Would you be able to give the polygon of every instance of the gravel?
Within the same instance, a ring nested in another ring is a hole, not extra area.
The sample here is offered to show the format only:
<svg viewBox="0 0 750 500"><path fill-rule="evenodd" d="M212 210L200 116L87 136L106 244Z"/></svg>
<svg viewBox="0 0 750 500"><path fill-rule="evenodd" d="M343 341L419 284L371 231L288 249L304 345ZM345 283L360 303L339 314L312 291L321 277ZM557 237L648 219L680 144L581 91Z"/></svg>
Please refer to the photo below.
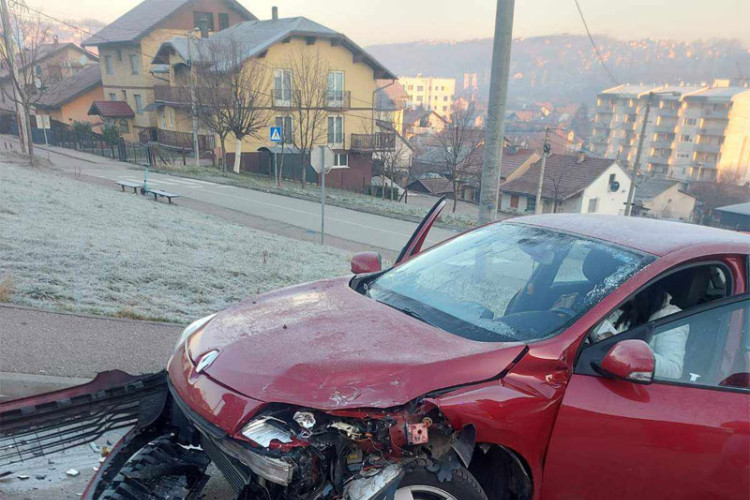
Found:
<svg viewBox="0 0 750 500"><path fill-rule="evenodd" d="M247 228L183 207L156 202L149 198L78 182L46 169L18 166L14 160L0 155L0 300L42 308L185 323L197 317L217 311L247 296L291 285L347 273L350 255L343 251Z"/></svg>

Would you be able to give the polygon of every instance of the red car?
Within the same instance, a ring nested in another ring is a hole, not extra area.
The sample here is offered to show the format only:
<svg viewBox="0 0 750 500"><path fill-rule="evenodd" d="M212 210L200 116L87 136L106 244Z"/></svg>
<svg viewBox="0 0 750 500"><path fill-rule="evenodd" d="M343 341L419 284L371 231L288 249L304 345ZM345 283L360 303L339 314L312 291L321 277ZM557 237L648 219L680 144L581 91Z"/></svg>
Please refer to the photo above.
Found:
<svg viewBox="0 0 750 500"><path fill-rule="evenodd" d="M206 465L212 460L242 499L394 499L399 500L748 498L750 494L750 238L738 233L642 218L566 215L532 216L483 226L419 253L439 206L426 217L391 269L382 271L377 254L358 254L351 262L355 276L306 284L254 297L190 325L180 338L166 372L139 378L111 371L83 387L3 404L0 424L5 441L15 438L13 451L0 447L0 458L62 448L90 440L106 430L135 423L93 479L83 498L191 498L204 486Z"/></svg>

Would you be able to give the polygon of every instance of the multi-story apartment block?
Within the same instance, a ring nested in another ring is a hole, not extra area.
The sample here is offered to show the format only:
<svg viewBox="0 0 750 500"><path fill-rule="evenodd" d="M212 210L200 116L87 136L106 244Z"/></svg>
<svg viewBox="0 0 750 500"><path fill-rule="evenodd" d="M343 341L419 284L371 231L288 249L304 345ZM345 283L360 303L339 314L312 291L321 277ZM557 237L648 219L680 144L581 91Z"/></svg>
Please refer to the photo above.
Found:
<svg viewBox="0 0 750 500"><path fill-rule="evenodd" d="M635 162L640 133L643 128L647 107L649 107L640 162L641 167L655 175L684 180L713 180L724 174L737 175L741 182L750 181L750 88L729 86L727 81L717 80L710 86L669 86L625 85L606 90L598 95L593 134L591 140L594 153L632 166Z"/></svg>
<svg viewBox="0 0 750 500"><path fill-rule="evenodd" d="M308 180L314 180L316 175L307 169L308 162L302 156L309 154L310 144L301 145L299 139L303 136L316 142L311 146L326 145L335 151L334 170L326 178L329 186L360 190L372 178L372 155L395 144L396 136L392 124L380 128L373 101L382 85L377 80L395 81L396 77L346 36L304 17L278 18L274 8L272 20L248 21L204 39L193 40L193 55L197 64L236 65L230 50L222 51L219 47L241 47L242 66L249 72L256 68L268 76L261 82L252 82L264 88L252 89L265 100L260 108L270 110L267 126L254 136L246 136L239 142L231 135L227 140L227 150L241 152L240 168L265 174L273 173L273 163L281 154L285 155L284 175L297 178L304 169ZM189 58L187 37L182 35L162 44L153 61L156 67L166 65L164 86L156 93L156 104L162 111L162 118L157 125L160 135L175 134L189 136L192 125L187 63ZM284 144L272 143L269 133L271 126L281 126ZM315 88L314 75L318 74L318 67L327 73L323 88ZM323 116L311 114L306 110L322 108ZM227 164L231 165L236 155L229 152ZM308 133L313 126L324 133ZM203 91L199 80L196 84L198 94Z"/></svg>
<svg viewBox="0 0 750 500"><path fill-rule="evenodd" d="M408 97L406 105L408 109L414 109L421 108L429 111L433 111L446 120L450 120L456 85L455 79L449 78L423 77L420 73L415 77L402 76L398 79L404 87Z"/></svg>
<svg viewBox="0 0 750 500"><path fill-rule="evenodd" d="M121 121L121 132L126 139L135 141L142 137L152 140L157 139L152 132L156 130L160 110L154 110L148 105L154 102L154 88L170 80L162 67L152 67L151 62L162 43L176 36L185 35L196 28L200 29L201 35L206 37L241 22L257 18L235 0L145 0L86 40L83 46L95 46L99 52L104 98L108 101L124 101L133 110L134 118Z"/></svg>

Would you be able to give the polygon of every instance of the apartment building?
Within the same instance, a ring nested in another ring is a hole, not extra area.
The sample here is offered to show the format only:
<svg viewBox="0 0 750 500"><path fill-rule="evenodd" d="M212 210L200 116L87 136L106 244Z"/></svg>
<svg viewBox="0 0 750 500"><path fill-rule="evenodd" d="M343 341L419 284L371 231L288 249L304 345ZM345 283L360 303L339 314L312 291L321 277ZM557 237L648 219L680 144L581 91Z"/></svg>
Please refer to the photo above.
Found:
<svg viewBox="0 0 750 500"><path fill-rule="evenodd" d="M623 164L632 166L635 162L640 133L643 128L647 106L650 114L646 123L640 163L643 169L657 176L666 176L682 180L714 180L725 173L735 175L744 183L750 179L750 88L731 86L727 80L715 80L711 86L680 86L624 85L605 90L598 95L595 120L591 141L594 154L618 160Z"/></svg>
<svg viewBox="0 0 750 500"><path fill-rule="evenodd" d="M316 145L328 145L335 153L335 170L325 178L329 186L361 190L372 178L372 156L381 150L395 145L396 135L392 126L381 128L373 113L373 100L380 86L378 80L395 80L395 76L346 36L304 17L277 18L275 9L272 19L260 21L248 21L216 34L208 40L193 40L194 59L199 65L204 54L212 64L223 64L215 60L218 46L239 47L245 68L260 67L268 76L265 89L257 89L258 95L263 96L270 113L268 125L256 137L246 136L239 145L241 156L241 169L266 174L273 173L273 162L281 153L285 155L284 175L300 178L300 169L305 169L307 179L313 181L316 174L309 171L303 161L298 138L313 136L304 131L314 126L325 132L319 135ZM186 135L191 130L190 95L185 90L188 42L184 35L163 43L153 61L156 66L168 65L169 86L158 93L156 103L167 118L158 123L159 133L168 132ZM304 65L309 75L316 72L310 65L327 71L327 86L319 89L312 87L307 75L301 74ZM314 103L322 102L325 114L316 118L306 112L313 92L320 92L320 98L313 99ZM285 146L270 141L269 132L271 126L282 126ZM227 150L234 151L237 146L234 136L227 139ZM235 154L230 152L227 164L232 165ZM228 58L227 64L234 64L234 60Z"/></svg>
<svg viewBox="0 0 750 500"><path fill-rule="evenodd" d="M98 48L105 101L124 101L133 111L134 118L120 120L122 136L127 140L136 141L140 139L156 140L155 132L159 119L160 111L149 105L153 103L155 88L169 82L168 67L152 67L151 62L162 43L176 36L184 35L196 28L200 28L200 36L206 37L244 21L257 19L256 17L235 0L145 0L85 41L82 46ZM168 145L179 147L186 143L190 145L193 140L171 135Z"/></svg>
<svg viewBox="0 0 750 500"><path fill-rule="evenodd" d="M406 104L407 108L412 109L422 108L428 111L433 111L446 120L450 120L452 106L454 99L456 84L455 79L451 78L423 77L420 73L416 77L405 76L399 77L399 80L404 87L408 96Z"/></svg>

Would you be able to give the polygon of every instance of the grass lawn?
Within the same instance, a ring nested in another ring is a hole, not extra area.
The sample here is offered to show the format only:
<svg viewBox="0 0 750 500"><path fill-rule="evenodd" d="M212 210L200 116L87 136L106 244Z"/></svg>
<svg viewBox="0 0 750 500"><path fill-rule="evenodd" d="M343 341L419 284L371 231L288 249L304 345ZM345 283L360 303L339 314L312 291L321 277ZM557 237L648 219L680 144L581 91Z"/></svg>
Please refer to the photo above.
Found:
<svg viewBox="0 0 750 500"><path fill-rule="evenodd" d="M138 318L185 322L224 308L229 304L254 294L290 285L348 273L350 255L343 251L254 230L182 207L155 202L148 198L75 181L47 169L19 166L13 157L0 155L0 301L51 309Z"/></svg>

